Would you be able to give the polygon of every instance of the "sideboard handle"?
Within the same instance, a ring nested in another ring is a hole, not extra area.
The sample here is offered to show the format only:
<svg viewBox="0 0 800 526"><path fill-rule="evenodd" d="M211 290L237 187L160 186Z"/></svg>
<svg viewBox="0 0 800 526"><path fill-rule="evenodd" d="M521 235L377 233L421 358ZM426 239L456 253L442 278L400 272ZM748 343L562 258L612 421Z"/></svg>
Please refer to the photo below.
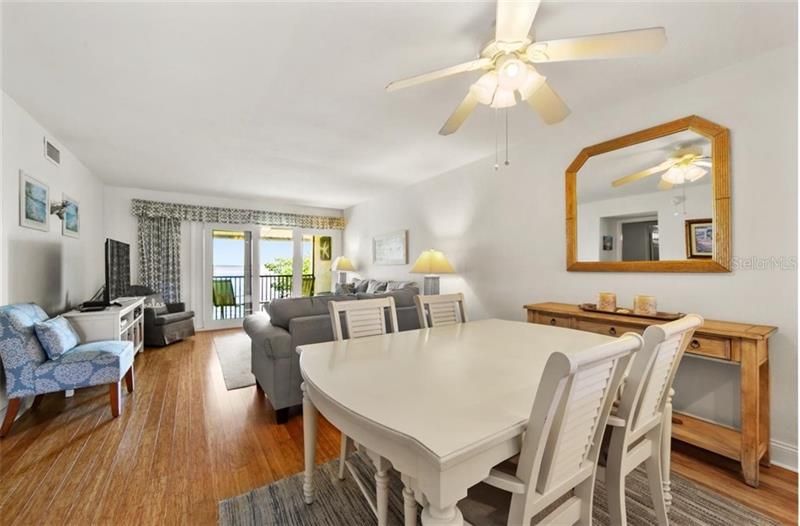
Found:
<svg viewBox="0 0 800 526"><path fill-rule="evenodd" d="M557 322L556 318L551 318L549 323L554 326L558 323Z"/></svg>
<svg viewBox="0 0 800 526"><path fill-rule="evenodd" d="M608 332L609 332L610 335L614 336L618 333L617 332L615 327L611 327Z"/></svg>
<svg viewBox="0 0 800 526"><path fill-rule="evenodd" d="M692 349L696 349L700 348L701 345L698 339L693 339L690 344L690 346Z"/></svg>

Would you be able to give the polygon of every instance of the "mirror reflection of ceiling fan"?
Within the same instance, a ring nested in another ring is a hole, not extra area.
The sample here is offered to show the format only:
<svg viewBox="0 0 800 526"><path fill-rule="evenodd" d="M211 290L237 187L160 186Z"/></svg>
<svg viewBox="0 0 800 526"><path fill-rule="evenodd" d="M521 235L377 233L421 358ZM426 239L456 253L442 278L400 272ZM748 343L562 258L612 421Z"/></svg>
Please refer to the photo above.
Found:
<svg viewBox="0 0 800 526"><path fill-rule="evenodd" d="M495 108L506 108L514 105L519 101L526 101L547 124L555 124L566 118L571 111L534 66L535 63L618 58L657 52L666 44L665 28L659 27L547 41L533 41L529 34L541 0L519 1L498 0L497 6L495 38L484 47L478 59L428 73L390 83L386 88L388 92L466 72L481 70L485 72L469 89L468 93L440 130L440 135L448 135L457 131L479 103Z"/></svg>
<svg viewBox="0 0 800 526"><path fill-rule="evenodd" d="M612 181L612 187L617 187L661 173L661 179L658 185L658 190L667 190L677 185L695 181L706 175L711 165L711 157L703 155L702 148L697 147L679 148L665 161L653 167Z"/></svg>

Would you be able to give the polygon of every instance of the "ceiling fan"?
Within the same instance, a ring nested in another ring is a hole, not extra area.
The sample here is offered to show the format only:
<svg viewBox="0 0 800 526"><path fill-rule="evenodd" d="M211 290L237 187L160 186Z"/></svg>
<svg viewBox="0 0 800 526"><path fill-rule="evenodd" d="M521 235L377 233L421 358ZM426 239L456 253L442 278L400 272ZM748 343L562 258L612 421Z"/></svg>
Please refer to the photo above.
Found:
<svg viewBox="0 0 800 526"><path fill-rule="evenodd" d="M468 93L440 130L440 135L448 135L457 131L479 103L495 108L505 108L517 104L517 94L533 108L548 125L558 123L569 115L570 110L541 74L534 68L535 63L617 58L656 52L666 44L665 28L659 27L539 42L533 41L529 35L532 24L540 4L540 0L528 1L498 0L497 6L495 38L484 47L478 59L435 71L390 83L385 88L389 92L466 72L481 70L485 72L469 89Z"/></svg>
<svg viewBox="0 0 800 526"><path fill-rule="evenodd" d="M658 186L658 190L669 190L673 185L696 181L707 174L709 169L712 165L710 156L703 155L703 150L699 147L679 148L663 162L653 167L612 181L612 187L618 187L657 174L662 173Z"/></svg>

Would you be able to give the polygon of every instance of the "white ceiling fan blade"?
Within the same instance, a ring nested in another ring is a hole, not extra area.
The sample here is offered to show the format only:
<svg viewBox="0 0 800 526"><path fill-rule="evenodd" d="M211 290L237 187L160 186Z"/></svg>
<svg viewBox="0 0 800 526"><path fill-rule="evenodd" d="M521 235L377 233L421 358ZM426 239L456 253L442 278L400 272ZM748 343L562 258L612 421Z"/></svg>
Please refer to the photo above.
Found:
<svg viewBox="0 0 800 526"><path fill-rule="evenodd" d="M492 60L488 58L482 58L456 65L442 69L389 83L386 87L386 91L390 92L423 83L462 73L476 70L490 66L492 64Z"/></svg>
<svg viewBox="0 0 800 526"><path fill-rule="evenodd" d="M612 181L612 187L618 187L650 176L666 170L678 162L676 159L670 159L658 165L642 171L622 177Z"/></svg>
<svg viewBox="0 0 800 526"><path fill-rule="evenodd" d="M661 179L657 186L659 191L660 190L668 190L672 188L673 184L668 181Z"/></svg>
<svg viewBox="0 0 800 526"><path fill-rule="evenodd" d="M663 27L650 28L610 33L563 39L537 42L528 47L526 52L528 59L534 62L551 62L575 60L608 59L633 56L656 52L663 48L666 43L666 33Z"/></svg>
<svg viewBox="0 0 800 526"><path fill-rule="evenodd" d="M702 160L697 160L693 162L693 164L702 167L709 168L712 166L712 162L709 160L700 159Z"/></svg>
<svg viewBox="0 0 800 526"><path fill-rule="evenodd" d="M540 87L527 99L528 104L537 112L545 123L550 124L555 124L565 119L570 113L570 109L550 86L545 80Z"/></svg>
<svg viewBox="0 0 800 526"><path fill-rule="evenodd" d="M497 4L496 19L496 31L495 40L499 42L510 43L521 43L525 42L531 29L532 24L540 4L540 0L528 1L498 0Z"/></svg>
<svg viewBox="0 0 800 526"><path fill-rule="evenodd" d="M441 135L449 135L457 131L463 123L475 109L479 102L476 94L470 89L465 97L448 119L438 133Z"/></svg>

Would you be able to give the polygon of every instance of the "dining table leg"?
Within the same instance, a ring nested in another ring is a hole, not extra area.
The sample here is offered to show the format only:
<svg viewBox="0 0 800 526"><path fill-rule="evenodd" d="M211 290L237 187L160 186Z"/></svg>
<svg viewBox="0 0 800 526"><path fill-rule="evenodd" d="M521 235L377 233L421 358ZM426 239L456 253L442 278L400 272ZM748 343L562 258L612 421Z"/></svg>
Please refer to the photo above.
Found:
<svg viewBox="0 0 800 526"><path fill-rule="evenodd" d="M317 438L317 411L308 394L306 385L302 382L301 387L303 394L303 423L304 445L304 476L303 489L304 499L307 505L313 503L314 497L313 474L315 467L315 453Z"/></svg>
<svg viewBox="0 0 800 526"><path fill-rule="evenodd" d="M421 514L421 518L422 526L462 526L465 524L462 513L458 508L455 503L445 506L437 506L427 501Z"/></svg>

